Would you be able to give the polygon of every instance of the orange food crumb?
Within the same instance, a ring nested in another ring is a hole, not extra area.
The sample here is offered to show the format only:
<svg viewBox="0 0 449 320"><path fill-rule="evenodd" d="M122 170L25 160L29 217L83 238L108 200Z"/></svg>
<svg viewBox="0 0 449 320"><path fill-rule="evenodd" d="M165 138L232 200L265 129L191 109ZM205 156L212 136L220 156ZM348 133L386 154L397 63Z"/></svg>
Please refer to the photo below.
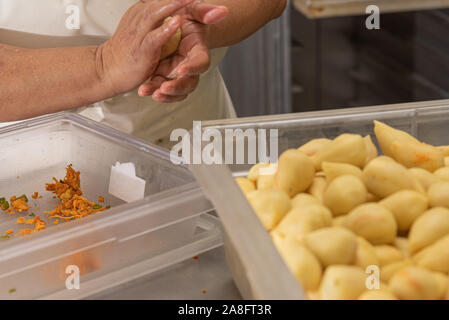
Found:
<svg viewBox="0 0 449 320"><path fill-rule="evenodd" d="M24 230L20 230L18 233L18 234L23 236L28 235L34 232L34 230L32 229L22 229Z"/></svg>
<svg viewBox="0 0 449 320"><path fill-rule="evenodd" d="M103 196L99 196L99 201L100 203L104 203L104 197Z"/></svg>
<svg viewBox="0 0 449 320"><path fill-rule="evenodd" d="M207 292L204 288L202 291L203 295L204 294Z"/></svg>
<svg viewBox="0 0 449 320"><path fill-rule="evenodd" d="M52 179L56 182L55 183L46 185L46 190L55 193L61 201L70 200L73 196L77 195L81 196L82 192L80 189L80 172L73 169L71 164L66 169L66 175L64 179L59 181L55 178Z"/></svg>
<svg viewBox="0 0 449 320"><path fill-rule="evenodd" d="M85 198L76 194L72 199L62 201L62 204L57 205L53 210L44 212L52 216L51 218L55 218L59 217L67 220L80 218L95 213L106 210L104 208L94 209L95 203L91 202Z"/></svg>
<svg viewBox="0 0 449 320"><path fill-rule="evenodd" d="M42 230L46 228L46 224L45 222L41 220L39 216L35 217L37 218L26 220L27 225L28 224L35 224L34 229L30 229L30 228L20 230L16 235L21 235L23 236L31 234ZM19 217L18 221L20 219Z"/></svg>
<svg viewBox="0 0 449 320"><path fill-rule="evenodd" d="M35 221L35 228L34 230L35 232L40 231L46 228L46 223L44 221L40 220L40 217L38 216L34 219Z"/></svg>
<svg viewBox="0 0 449 320"><path fill-rule="evenodd" d="M197 260L199 258L197 254L196 256L193 257L193 259Z"/></svg>
<svg viewBox="0 0 449 320"><path fill-rule="evenodd" d="M70 164L66 169L66 176L64 180L59 181L55 178L52 179L56 182L53 184L47 184L46 189L55 193L61 201L53 210L44 212L52 216L48 219L57 218L67 221L84 217L94 213L106 210L106 208L101 207L90 201L82 196L82 192L80 188L80 172L74 170Z"/></svg>
<svg viewBox="0 0 449 320"><path fill-rule="evenodd" d="M15 196L14 196L10 198L11 207L18 212L21 212L29 210L32 207L29 207L26 201L23 197L18 198Z"/></svg>
<svg viewBox="0 0 449 320"><path fill-rule="evenodd" d="M8 236L9 235L14 233L14 231L10 229L6 231L5 234L6 235Z"/></svg>
<svg viewBox="0 0 449 320"><path fill-rule="evenodd" d="M57 225L61 220L68 221L80 218L106 210L110 207L103 207L92 202L82 196L82 192L80 188L80 172L74 170L70 164L66 169L66 175L63 181L53 178L55 183L46 184L46 190L56 194L53 198L59 198L60 202L53 210L44 212L50 215L49 219L55 219L52 224ZM25 217L19 217L16 223L21 224L34 225L34 229L30 228L21 230L15 234L25 236L42 230L46 228L46 222L42 221L39 216L32 219L25 219ZM7 211L11 216L17 212L28 211L31 207L28 206L26 197L25 195L18 198L14 195L10 200L11 206ZM32 196L33 199L42 198L37 191ZM8 230L6 235L14 233L12 230ZM104 198L100 196L99 201L104 203ZM29 216L35 216L33 214Z"/></svg>

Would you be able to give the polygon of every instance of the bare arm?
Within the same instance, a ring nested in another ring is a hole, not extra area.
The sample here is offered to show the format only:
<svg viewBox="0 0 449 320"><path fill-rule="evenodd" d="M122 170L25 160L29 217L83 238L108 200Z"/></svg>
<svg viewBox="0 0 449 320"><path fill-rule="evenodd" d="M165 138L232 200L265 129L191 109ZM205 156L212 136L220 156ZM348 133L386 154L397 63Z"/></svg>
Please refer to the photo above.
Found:
<svg viewBox="0 0 449 320"><path fill-rule="evenodd" d="M103 45L96 47L78 47L47 49L27 49L0 44L0 122L18 120L86 105L132 90L147 80L158 66L163 46L177 30L182 22L179 16L160 26L160 21L189 4L193 0L163 0L159 1L139 2L128 10L122 19L113 37Z"/></svg>
<svg viewBox="0 0 449 320"><path fill-rule="evenodd" d="M229 11L228 17L223 21L215 25L209 26L206 40L209 48L214 48L228 46L238 43L251 35L267 23L281 15L285 8L287 0L205 0L208 4L221 5L227 7Z"/></svg>
<svg viewBox="0 0 449 320"><path fill-rule="evenodd" d="M112 93L102 77L98 72L99 61L97 47L64 48L35 50L0 45L0 96L0 121L8 121L19 120L40 115L59 111L85 105L110 97Z"/></svg>

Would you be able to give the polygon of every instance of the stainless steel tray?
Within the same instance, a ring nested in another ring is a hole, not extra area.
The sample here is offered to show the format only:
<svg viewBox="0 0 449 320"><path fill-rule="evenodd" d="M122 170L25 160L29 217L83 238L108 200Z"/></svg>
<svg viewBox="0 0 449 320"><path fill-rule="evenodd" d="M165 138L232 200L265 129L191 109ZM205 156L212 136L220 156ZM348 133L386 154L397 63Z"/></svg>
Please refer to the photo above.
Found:
<svg viewBox="0 0 449 320"><path fill-rule="evenodd" d="M222 221L228 265L243 296L248 299L304 299L302 290L284 264L265 230L237 185L234 181L234 177L246 174L251 166L247 164L239 165L206 165L192 165L191 169L207 196L213 203ZM225 129L279 129L279 153L290 148L296 148L313 138L334 138L343 133L373 134L373 120L379 120L411 133L423 141L437 145L449 144L449 100L350 109L259 117L209 122L203 124L202 130L213 128L223 133Z"/></svg>

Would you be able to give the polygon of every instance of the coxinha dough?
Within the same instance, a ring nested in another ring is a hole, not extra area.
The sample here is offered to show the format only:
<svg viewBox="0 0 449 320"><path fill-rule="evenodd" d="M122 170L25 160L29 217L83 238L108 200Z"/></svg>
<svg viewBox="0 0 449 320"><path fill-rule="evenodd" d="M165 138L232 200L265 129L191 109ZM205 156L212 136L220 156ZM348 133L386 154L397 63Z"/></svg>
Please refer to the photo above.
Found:
<svg viewBox="0 0 449 320"><path fill-rule="evenodd" d="M393 128L375 120L374 133L383 155L380 155L372 137L353 134L343 134L334 139L315 139L296 149L290 149L281 154L275 171L270 175L262 174L260 170L270 164L260 163L251 168L247 177L238 177L237 182L270 236L284 261L310 299L357 299L366 300L449 299L449 158L449 146L436 147L422 142L405 132ZM378 289L367 286L369 274L366 268L378 267Z"/></svg>
<svg viewBox="0 0 449 320"><path fill-rule="evenodd" d="M160 61L165 59L176 52L178 49L181 41L182 35L182 31L180 27L177 31L163 47L162 49ZM164 23L170 21L173 17L169 17L165 19Z"/></svg>

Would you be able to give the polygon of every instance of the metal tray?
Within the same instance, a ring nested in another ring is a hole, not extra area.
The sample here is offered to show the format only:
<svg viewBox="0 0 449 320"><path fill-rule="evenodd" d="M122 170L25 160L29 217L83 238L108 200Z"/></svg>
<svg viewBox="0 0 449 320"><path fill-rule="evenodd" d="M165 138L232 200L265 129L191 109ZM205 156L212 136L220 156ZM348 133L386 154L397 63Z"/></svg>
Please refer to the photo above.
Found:
<svg viewBox="0 0 449 320"><path fill-rule="evenodd" d="M197 180L201 185L205 193L215 206L223 225L227 261L236 283L243 296L248 299L304 299L304 293L281 259L270 238L237 185L234 181L234 177L246 175L252 164L234 165L208 165L202 164L190 166ZM399 129L407 131L425 142L437 145L449 145L449 100L438 101L338 110L303 113L208 122L203 124L202 130L216 129L224 135L226 129L278 129L279 153L290 148L296 148L314 138L334 138L343 133L356 133L364 135L370 134L374 137L372 120L383 121ZM233 147L240 142L235 138Z"/></svg>

